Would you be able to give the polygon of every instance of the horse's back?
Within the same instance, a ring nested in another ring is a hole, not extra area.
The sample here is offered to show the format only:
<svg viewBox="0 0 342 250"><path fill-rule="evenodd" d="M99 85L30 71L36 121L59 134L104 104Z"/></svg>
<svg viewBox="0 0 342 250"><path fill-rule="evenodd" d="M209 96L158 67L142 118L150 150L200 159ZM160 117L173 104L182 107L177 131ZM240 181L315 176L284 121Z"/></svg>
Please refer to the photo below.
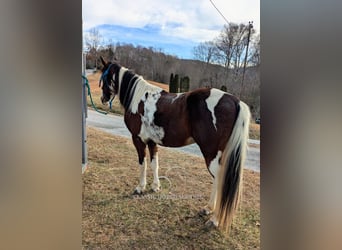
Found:
<svg viewBox="0 0 342 250"><path fill-rule="evenodd" d="M238 98L230 94L214 88L202 88L188 93L187 99L187 107L189 115L191 121L195 121L212 120L212 121L209 127L213 127L217 126L219 122L218 120L223 120L228 122L232 120L235 121L237 115L237 111L239 103L240 102Z"/></svg>

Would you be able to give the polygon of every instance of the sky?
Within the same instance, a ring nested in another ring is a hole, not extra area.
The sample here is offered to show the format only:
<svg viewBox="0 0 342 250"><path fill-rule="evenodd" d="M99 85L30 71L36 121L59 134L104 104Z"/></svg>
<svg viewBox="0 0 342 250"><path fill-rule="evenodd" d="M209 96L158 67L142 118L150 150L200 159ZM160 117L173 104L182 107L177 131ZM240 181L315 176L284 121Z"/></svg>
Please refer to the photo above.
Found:
<svg viewBox="0 0 342 250"><path fill-rule="evenodd" d="M185 59L192 59L192 48L196 46L201 42L211 41L218 36L223 27L227 22L214 7L212 1L229 22L248 24L248 21L253 21L253 26L258 34L260 31L260 0L163 0L136 0L132 1L128 0L83 0L82 7L83 28L84 32L94 27L98 28L102 37L105 42L111 39L114 43L118 42L157 48L168 54L172 54Z"/></svg>

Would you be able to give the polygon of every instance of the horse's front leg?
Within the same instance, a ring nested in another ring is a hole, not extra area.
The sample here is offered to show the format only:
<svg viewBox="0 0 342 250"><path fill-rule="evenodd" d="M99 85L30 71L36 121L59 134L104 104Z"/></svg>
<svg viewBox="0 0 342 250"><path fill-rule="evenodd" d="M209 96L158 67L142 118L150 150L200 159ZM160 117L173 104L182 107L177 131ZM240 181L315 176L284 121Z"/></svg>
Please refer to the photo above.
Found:
<svg viewBox="0 0 342 250"><path fill-rule="evenodd" d="M145 191L146 187L146 145L139 137L135 136L133 136L132 139L138 153L139 166L140 172L140 178L139 185L135 188L134 193L135 194L141 194Z"/></svg>
<svg viewBox="0 0 342 250"><path fill-rule="evenodd" d="M158 173L159 166L158 159L158 150L157 146L154 142L150 141L148 144L149 152L150 152L151 168L153 172L153 177L154 179L152 185L152 189L154 192L158 192L160 189L160 183Z"/></svg>

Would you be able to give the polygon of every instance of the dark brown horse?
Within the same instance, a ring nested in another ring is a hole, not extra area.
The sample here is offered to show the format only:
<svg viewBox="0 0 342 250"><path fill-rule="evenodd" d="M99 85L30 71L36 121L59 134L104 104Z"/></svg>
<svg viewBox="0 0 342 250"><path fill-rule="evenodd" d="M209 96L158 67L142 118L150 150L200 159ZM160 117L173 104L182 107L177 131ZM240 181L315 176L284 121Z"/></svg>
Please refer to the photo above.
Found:
<svg viewBox="0 0 342 250"><path fill-rule="evenodd" d="M101 57L103 67L100 85L103 80L101 101L104 105L117 94L121 104L125 110L124 121L132 135L132 139L138 153L140 169L140 182L134 191L139 194L145 191L146 183L146 145L149 150L151 167L153 171L154 179L152 186L153 191L159 191L160 185L158 174L158 161L157 144L168 147L178 147L193 143L197 143L203 155L208 169L214 180L211 194L208 206L202 212L208 214L214 212L208 223L228 230L238 204L242 185L242 173L247 144L250 113L247 105L232 95L213 88L206 88L178 94L170 93L148 83L140 76L114 62L107 62Z"/></svg>

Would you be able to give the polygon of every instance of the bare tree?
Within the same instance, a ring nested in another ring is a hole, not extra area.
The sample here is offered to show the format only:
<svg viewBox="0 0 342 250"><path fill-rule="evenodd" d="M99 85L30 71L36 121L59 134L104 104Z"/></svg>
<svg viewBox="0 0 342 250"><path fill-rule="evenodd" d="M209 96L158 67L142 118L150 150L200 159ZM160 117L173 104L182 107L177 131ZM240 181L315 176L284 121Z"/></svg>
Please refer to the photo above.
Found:
<svg viewBox="0 0 342 250"><path fill-rule="evenodd" d="M247 46L248 40L247 42L248 32L248 26L247 26L243 24L239 24L241 25L236 25L233 30L233 40L234 40L233 44L234 50L233 48L232 59L234 64L233 65L234 69L237 70L242 67L243 61L243 55Z"/></svg>
<svg viewBox="0 0 342 250"><path fill-rule="evenodd" d="M218 37L215 42L220 53L222 58L223 58L222 63L226 68L231 68L238 69L242 67L243 61L243 57L245 54L248 41L248 29L249 25L241 24L230 23L228 27L226 24ZM251 29L251 38L255 31Z"/></svg>
<svg viewBox="0 0 342 250"><path fill-rule="evenodd" d="M253 66L259 66L260 64L260 34L258 34L251 42L250 48L249 59L249 63Z"/></svg>
<svg viewBox="0 0 342 250"><path fill-rule="evenodd" d="M112 40L113 39L109 39L107 43L108 57L110 61L114 61L115 59L115 53L116 47Z"/></svg>
<svg viewBox="0 0 342 250"><path fill-rule="evenodd" d="M87 48L90 59L94 60L95 67L97 70L98 63L97 65L98 57L98 51L100 43L101 37L101 36L98 29L96 28L91 28L87 34L86 33L85 40L86 48Z"/></svg>
<svg viewBox="0 0 342 250"><path fill-rule="evenodd" d="M202 61L208 64L210 63L214 63L215 61L215 56L217 52L217 48L214 43L215 42L210 41L206 41L206 42L201 43L193 49L194 58L198 60Z"/></svg>
<svg viewBox="0 0 342 250"><path fill-rule="evenodd" d="M224 25L224 27L220 34L216 40L216 45L218 49L220 52L222 64L228 69L231 65L231 61L235 42L234 37L235 30L237 27L237 25L232 23L228 26L229 25Z"/></svg>

